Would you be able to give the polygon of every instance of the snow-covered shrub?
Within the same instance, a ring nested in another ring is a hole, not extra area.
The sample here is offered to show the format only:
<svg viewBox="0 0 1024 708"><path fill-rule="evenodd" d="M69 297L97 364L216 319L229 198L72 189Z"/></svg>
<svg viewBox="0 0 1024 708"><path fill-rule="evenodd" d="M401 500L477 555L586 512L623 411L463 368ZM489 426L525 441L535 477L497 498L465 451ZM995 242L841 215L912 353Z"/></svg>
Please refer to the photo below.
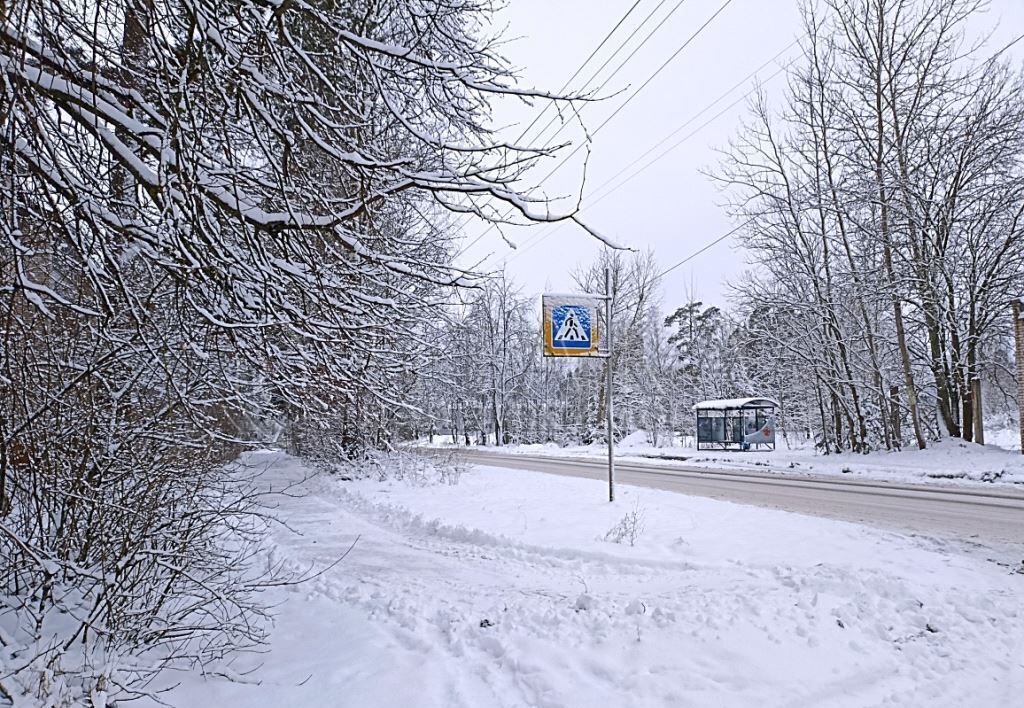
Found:
<svg viewBox="0 0 1024 708"><path fill-rule="evenodd" d="M462 475L468 471L470 466L460 450L442 450L440 455L435 455L435 463L438 467L439 477L441 483L454 486L458 484Z"/></svg>
<svg viewBox="0 0 1024 708"><path fill-rule="evenodd" d="M96 452L97 465L89 464L85 478L77 477L74 457L56 456L19 471L19 480L40 490L36 495L16 494L2 526L0 585L0 681L8 692L54 701L56 705L73 704L76 697L98 692L127 699L137 685L168 664L211 665L232 651L256 648L263 641L266 612L259 599L260 586L279 577L260 557L266 522L254 470L222 462L204 451L161 453L138 439L132 441L139 456L133 468ZM51 442L49 451L62 450Z"/></svg>
<svg viewBox="0 0 1024 708"><path fill-rule="evenodd" d="M418 451L399 449L387 451L370 451L360 458L333 465L333 470L339 472L345 477L354 479L369 478L382 482L392 480L405 482L417 486L430 486L440 484L457 485L462 475L468 470L468 465L460 451L449 449Z"/></svg>
<svg viewBox="0 0 1024 708"><path fill-rule="evenodd" d="M628 543L630 547L634 545L645 529L644 520L644 510L637 500L629 511L610 529L605 533L603 540L617 544Z"/></svg>

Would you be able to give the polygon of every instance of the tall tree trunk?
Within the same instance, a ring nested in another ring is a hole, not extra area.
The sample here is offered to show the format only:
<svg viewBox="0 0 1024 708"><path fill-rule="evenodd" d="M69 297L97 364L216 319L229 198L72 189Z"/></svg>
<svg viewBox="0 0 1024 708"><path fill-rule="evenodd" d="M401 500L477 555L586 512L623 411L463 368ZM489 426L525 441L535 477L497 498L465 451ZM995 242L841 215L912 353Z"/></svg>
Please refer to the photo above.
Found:
<svg viewBox="0 0 1024 708"><path fill-rule="evenodd" d="M492 390L491 403L492 423L495 440L495 445L500 447L502 444L502 437L501 418L499 414L497 398L497 393L493 388Z"/></svg>
<svg viewBox="0 0 1024 708"><path fill-rule="evenodd" d="M893 432L895 449L902 449L903 444L902 437L902 431L900 407L900 395L898 386L892 385L889 390L890 404L891 428Z"/></svg>
<svg viewBox="0 0 1024 708"><path fill-rule="evenodd" d="M981 383L977 369L977 349L979 338L977 334L977 321L972 306L969 318L967 344L966 344L968 388L970 392L971 408L969 418L965 407L963 422L965 431L970 427L973 437L964 439L972 440L980 444L984 444L984 413L982 404Z"/></svg>
<svg viewBox="0 0 1024 708"><path fill-rule="evenodd" d="M884 394L883 385L880 372L876 369L875 374L875 385L878 395L878 402L880 419L884 442L887 451L894 448L893 432L886 399Z"/></svg>
<svg viewBox="0 0 1024 708"><path fill-rule="evenodd" d="M821 388L820 377L818 377L815 383L815 390L821 422L822 440L822 446L825 454L829 454L832 450L829 440L829 433L830 427L827 420L827 416L826 412Z"/></svg>
<svg viewBox="0 0 1024 708"><path fill-rule="evenodd" d="M946 365L936 319L928 308L924 310L926 328L928 332L930 358L930 364L936 384L938 412L948 435L955 437L961 437L961 427L954 417L953 396L946 372Z"/></svg>
<svg viewBox="0 0 1024 708"><path fill-rule="evenodd" d="M972 378L972 387L974 406L974 442L984 446L985 443L984 426L984 422L981 381L979 378Z"/></svg>
<svg viewBox="0 0 1024 708"><path fill-rule="evenodd" d="M885 45L887 32L885 25L884 12L880 11L877 20L875 80L876 151L875 158L875 177L877 184L880 213L880 227L882 238L885 272L890 286L896 336L907 392L908 404L915 436L919 449L926 449L926 443L920 422L917 398L904 324L901 299L897 288L892 255L892 241L890 229L888 196L884 171L885 149L885 130L883 100L883 90L881 69L883 62L882 52Z"/></svg>
<svg viewBox="0 0 1024 708"><path fill-rule="evenodd" d="M951 401L951 388L946 374L937 298L929 272L930 261L940 258L940 254L929 252L909 188L910 178L906 148L906 137L897 105L897 98L890 82L889 106L893 133L893 140L899 173L897 185L908 230L911 253L916 272L916 281L921 297L920 306L923 312L928 336L932 370L936 383L939 410L948 433L955 437L961 436L962 431L954 416L954 407ZM953 351L959 351L954 343Z"/></svg>
<svg viewBox="0 0 1024 708"><path fill-rule="evenodd" d="M124 85L133 89L139 89L138 71L145 65L145 44L148 34L145 22L151 14L153 0L131 0L125 5L121 45L121 56L122 66L120 78ZM111 190L116 202L116 210L123 216L127 216L135 202L135 182L126 168L118 164L112 164L110 174ZM132 136L126 129L118 127L115 131L116 137L126 144L132 144Z"/></svg>

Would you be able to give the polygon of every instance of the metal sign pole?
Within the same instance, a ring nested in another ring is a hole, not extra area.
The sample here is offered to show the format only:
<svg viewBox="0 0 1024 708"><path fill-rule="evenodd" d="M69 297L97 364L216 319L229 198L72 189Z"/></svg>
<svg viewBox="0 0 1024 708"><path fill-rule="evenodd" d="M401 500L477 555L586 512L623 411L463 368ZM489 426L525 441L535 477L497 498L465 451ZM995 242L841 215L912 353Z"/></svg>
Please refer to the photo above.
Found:
<svg viewBox="0 0 1024 708"><path fill-rule="evenodd" d="M613 425L613 394L612 390L613 382L612 361L613 339L612 314L613 310L610 277L610 267L605 267L605 291L607 354L606 359L606 431L608 455L608 488L609 502L614 502L614 448Z"/></svg>
<svg viewBox="0 0 1024 708"><path fill-rule="evenodd" d="M610 267L605 267L605 292L603 296L592 294L542 294L542 326L543 356L548 357L581 357L602 358L606 359L606 382L605 386L606 430L608 453L608 490L609 502L614 502L614 431L612 355L613 345L612 319L613 307L611 273ZM599 311L596 302L603 299L605 303L605 323L607 331L602 338L599 332Z"/></svg>

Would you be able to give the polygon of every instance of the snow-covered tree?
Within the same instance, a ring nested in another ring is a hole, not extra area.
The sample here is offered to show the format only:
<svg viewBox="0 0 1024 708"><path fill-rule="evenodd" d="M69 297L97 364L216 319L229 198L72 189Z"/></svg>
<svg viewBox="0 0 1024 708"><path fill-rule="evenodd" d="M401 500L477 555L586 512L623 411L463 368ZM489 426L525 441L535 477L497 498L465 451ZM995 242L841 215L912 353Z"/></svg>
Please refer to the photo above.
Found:
<svg viewBox="0 0 1024 708"><path fill-rule="evenodd" d="M548 150L508 144L488 127L490 101L503 97L549 100L543 93L518 88L490 29L491 4L484 0L229 0L119 0L73 3L57 0L13 0L0 6L0 234L0 602L18 621L16 637L52 676L74 677L41 686L34 659L12 669L25 691L122 692L142 674L118 668L117 654L165 650L153 668L180 655L204 662L258 640L258 573L252 562L254 487L225 464L246 445L284 433L295 451L312 456L387 444L422 367L438 349L436 308L473 277L452 267L453 214L491 220L575 220L575 214L553 215L525 194L519 179ZM42 633L57 614L71 618L56 638Z"/></svg>
<svg viewBox="0 0 1024 708"><path fill-rule="evenodd" d="M1024 181L1024 105L1017 99L1023 76L998 52L990 56L967 50L966 23L985 4L976 0L858 0L806 5L804 56L789 69L790 85L778 111L762 96L755 103L717 176L732 190L734 215L748 222L742 242L760 265L759 273L740 285L739 295L756 309L787 313L790 352L815 381L821 444L828 449L899 448L909 439L923 448L929 436L954 435L970 440L983 432L982 381L995 375L982 354L1001 333L1005 299L1023 286L1024 207L1019 197Z"/></svg>

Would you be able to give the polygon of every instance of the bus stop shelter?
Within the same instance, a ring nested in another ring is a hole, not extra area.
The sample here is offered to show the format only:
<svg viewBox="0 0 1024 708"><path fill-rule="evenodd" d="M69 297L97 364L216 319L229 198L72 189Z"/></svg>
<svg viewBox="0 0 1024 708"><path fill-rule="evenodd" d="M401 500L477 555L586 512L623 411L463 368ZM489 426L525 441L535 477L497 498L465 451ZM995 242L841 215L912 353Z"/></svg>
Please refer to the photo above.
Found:
<svg viewBox="0 0 1024 708"><path fill-rule="evenodd" d="M775 450L775 413L778 403L772 399L759 397L701 401L695 405L697 444L697 450L728 449L746 450L763 447Z"/></svg>

